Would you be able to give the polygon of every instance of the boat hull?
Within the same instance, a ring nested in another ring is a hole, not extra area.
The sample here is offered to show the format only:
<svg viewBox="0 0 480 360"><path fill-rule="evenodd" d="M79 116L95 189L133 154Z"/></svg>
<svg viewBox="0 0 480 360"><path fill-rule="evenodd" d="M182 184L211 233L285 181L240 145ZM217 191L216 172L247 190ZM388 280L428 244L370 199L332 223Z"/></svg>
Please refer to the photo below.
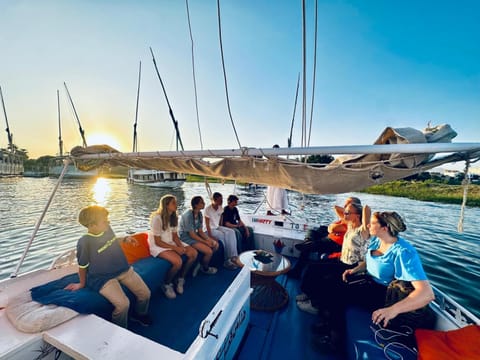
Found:
<svg viewBox="0 0 480 360"><path fill-rule="evenodd" d="M153 170L135 169L130 169L128 175L127 181L133 184L151 187L160 188L177 188L182 186L186 179L185 174L178 173L174 172Z"/></svg>

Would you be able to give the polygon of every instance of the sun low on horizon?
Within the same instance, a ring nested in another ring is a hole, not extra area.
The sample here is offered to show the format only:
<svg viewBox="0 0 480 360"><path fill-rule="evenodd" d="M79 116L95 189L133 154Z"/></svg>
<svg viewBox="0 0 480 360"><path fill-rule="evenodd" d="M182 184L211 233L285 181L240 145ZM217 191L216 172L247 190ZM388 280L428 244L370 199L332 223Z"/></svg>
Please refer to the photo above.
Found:
<svg viewBox="0 0 480 360"><path fill-rule="evenodd" d="M108 145L113 148L117 150L122 151L122 146L123 148L121 141L109 134L99 133L95 133L86 136L86 141L89 146L92 145Z"/></svg>

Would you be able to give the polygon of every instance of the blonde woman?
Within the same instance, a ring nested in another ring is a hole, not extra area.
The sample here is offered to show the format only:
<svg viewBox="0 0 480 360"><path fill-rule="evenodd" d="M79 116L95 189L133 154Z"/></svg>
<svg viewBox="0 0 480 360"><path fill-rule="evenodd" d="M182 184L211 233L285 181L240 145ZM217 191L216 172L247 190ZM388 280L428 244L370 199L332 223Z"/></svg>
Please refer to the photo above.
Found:
<svg viewBox="0 0 480 360"><path fill-rule="evenodd" d="M364 208L360 203L352 202L345 206L343 214L343 222L346 224L347 230L344 236L340 259L333 259L323 262L309 265L305 272L301 285L303 293L297 296L297 306L304 311L313 314L317 314L322 306L322 300L324 296L325 287L330 288L333 282L341 282L344 271L355 267L361 262L365 260L365 255L369 242L370 233L368 228L370 219L371 211L367 204Z"/></svg>
<svg viewBox="0 0 480 360"><path fill-rule="evenodd" d="M180 296L184 292L185 276L195 260L197 256L197 251L192 247L180 240L177 231L178 221L176 196L170 195L165 195L160 200L158 209L151 214L150 225L150 229L148 239L150 251L152 256L164 259L171 263L171 267L167 273L165 278L165 282L162 288L166 297L170 299L174 299L177 292ZM187 261L183 263L182 255L187 256ZM174 280L176 277L176 287L174 291Z"/></svg>

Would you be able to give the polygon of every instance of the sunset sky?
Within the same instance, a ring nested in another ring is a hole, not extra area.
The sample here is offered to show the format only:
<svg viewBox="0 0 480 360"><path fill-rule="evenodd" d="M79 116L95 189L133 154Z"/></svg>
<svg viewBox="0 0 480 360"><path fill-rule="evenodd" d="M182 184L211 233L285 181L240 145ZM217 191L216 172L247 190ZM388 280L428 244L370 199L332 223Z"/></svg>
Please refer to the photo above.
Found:
<svg viewBox="0 0 480 360"><path fill-rule="evenodd" d="M163 0L142 1L118 0L18 0L14 1L0 0L0 80L10 127L16 146L27 149L31 158L58 153L58 123L56 91L60 89L62 134L66 151L82 142L63 84L67 84L89 144L106 142L122 151L131 151L137 87L138 64L143 61L138 120L138 147L140 151L175 150L174 133L163 93L148 49L152 47L186 149L200 149L200 126L204 149L238 148L228 113L221 61L216 0L189 1L198 97L199 125L196 117L192 70L191 47L185 1ZM429 122L433 125L447 123L459 134L454 142L479 142L480 133L480 1L448 1L318 0L318 35L315 98L311 145L370 145L386 126L424 128ZM231 110L241 146L256 147L286 146L292 119L297 78L302 69L302 1L221 0L220 4L223 47ZM314 34L314 1L307 0L307 109L309 114L312 91ZM293 146L300 146L302 97L300 92L293 135ZM0 133L0 147L7 147L7 135ZM2 110L0 122L3 128L5 123Z"/></svg>

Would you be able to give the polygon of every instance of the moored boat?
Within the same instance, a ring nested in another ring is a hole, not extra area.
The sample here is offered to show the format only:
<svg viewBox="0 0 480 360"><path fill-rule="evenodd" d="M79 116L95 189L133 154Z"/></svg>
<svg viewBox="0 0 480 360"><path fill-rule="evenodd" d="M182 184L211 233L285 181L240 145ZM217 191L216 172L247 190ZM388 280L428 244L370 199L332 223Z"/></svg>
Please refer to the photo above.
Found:
<svg viewBox="0 0 480 360"><path fill-rule="evenodd" d="M181 187L184 182L185 182L186 178L185 174L180 173L157 170L137 169L129 169L127 181L133 184L161 188L174 188Z"/></svg>
<svg viewBox="0 0 480 360"><path fill-rule="evenodd" d="M20 151L14 143L13 140L13 136L10 130L4 100L3 93L0 85L0 96L4 115L6 124L6 130L8 138L8 147L5 149L0 149L0 177L21 176L24 170L23 163L24 159L26 158L24 150Z"/></svg>

